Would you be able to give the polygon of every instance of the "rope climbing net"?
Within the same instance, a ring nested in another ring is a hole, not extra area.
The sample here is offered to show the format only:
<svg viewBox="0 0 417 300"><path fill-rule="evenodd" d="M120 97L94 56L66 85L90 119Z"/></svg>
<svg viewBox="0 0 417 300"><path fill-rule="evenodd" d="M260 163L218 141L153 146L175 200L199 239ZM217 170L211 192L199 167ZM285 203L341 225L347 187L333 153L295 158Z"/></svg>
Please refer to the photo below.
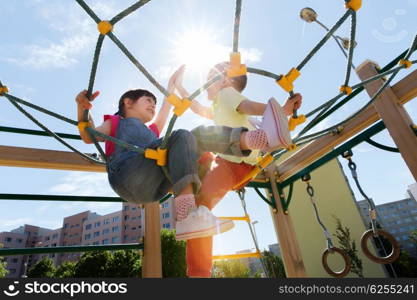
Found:
<svg viewBox="0 0 417 300"><path fill-rule="evenodd" d="M193 100L202 92L224 75L231 77L245 75L249 72L274 79L278 85L292 97L294 93L294 82L300 76L300 72L313 57L333 35L338 28L350 17L351 21L350 40L347 57L347 63L344 81L337 95L306 114L299 116L295 110L289 121L289 129L293 130L311 116L316 115L293 139L293 144L290 148L276 151L266 154L254 169L236 188L237 189L258 175L265 168L286 152L293 150L298 146L308 143L325 135L337 134L343 131L343 125L371 105L398 73L402 69L411 67L416 61L409 61L410 56L417 49L417 35L414 39L410 48L391 64L380 70L379 74L357 84L350 86L350 82L356 32L356 18L357 12L361 7L361 0L345 0L346 11L343 15L297 66L293 68L285 75L278 75L272 72L255 68L249 67L241 63L241 57L239 51L239 33L242 5L242 0L236 0L233 36L233 48L230 54L230 68L222 74L219 74L194 92L187 98L181 99L177 95L169 93L145 68L113 33L113 29L117 23L149 2L151 0L141 0L132 5L109 20L102 20L95 13L83 0L75 0L96 23L99 34L96 45L88 83L87 96L91 98L102 46L106 36L113 41L116 45L147 79L152 84L161 92L174 107L174 114L170 121L161 146L157 149L143 149L135 145L129 144L110 136L105 135L95 130L88 121L89 111L85 109L82 122L75 121L18 98L8 93L8 89L0 81L0 95L6 98L20 111L48 134L73 151L90 161L97 164L105 164L106 157L96 138L98 136L128 149L142 154L146 157L155 160L164 170L169 178L168 172L165 166L167 151L167 142L176 121L190 106ZM53 132L24 109L20 104L27 106L76 126L82 131L86 131L93 141L101 156L98 158L82 153L63 140L62 135ZM312 128L363 90L364 85L388 75L391 75L385 83L361 109L344 120L330 127L312 134L307 134ZM400 64L394 67L396 63Z"/></svg>

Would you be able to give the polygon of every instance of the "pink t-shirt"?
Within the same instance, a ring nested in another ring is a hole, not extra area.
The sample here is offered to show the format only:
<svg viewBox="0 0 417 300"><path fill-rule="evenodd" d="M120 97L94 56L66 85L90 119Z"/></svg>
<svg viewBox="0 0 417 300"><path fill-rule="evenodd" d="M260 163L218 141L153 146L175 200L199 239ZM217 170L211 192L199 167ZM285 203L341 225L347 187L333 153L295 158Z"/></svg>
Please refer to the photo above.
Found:
<svg viewBox="0 0 417 300"><path fill-rule="evenodd" d="M110 136L112 137L116 137L116 134L117 130L120 120L121 119L119 115L104 115L104 121L108 120L109 118L111 121L111 129ZM106 140L105 143L105 152L106 156L110 156L115 150L115 145L113 142ZM147 127L152 131L152 133L153 131L158 138L160 134L160 133L155 123L153 123Z"/></svg>

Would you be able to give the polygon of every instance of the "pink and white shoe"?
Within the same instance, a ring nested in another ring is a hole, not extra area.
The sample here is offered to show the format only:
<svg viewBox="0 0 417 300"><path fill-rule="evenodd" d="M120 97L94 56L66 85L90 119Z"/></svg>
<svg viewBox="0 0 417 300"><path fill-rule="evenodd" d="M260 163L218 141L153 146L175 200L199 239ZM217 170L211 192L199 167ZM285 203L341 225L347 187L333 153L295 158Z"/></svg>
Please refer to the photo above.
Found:
<svg viewBox="0 0 417 300"><path fill-rule="evenodd" d="M262 120L261 129L264 130L267 136L268 144L267 148L263 151L271 152L281 148L287 148L292 145L292 141L289 130L288 125L288 120L282 108L279 104L274 98L270 98L267 104Z"/></svg>
<svg viewBox="0 0 417 300"><path fill-rule="evenodd" d="M210 210L205 206L201 205L196 209L189 214L185 219L176 223L176 239L177 241L211 236L225 232L233 228L235 224L230 220L221 220L212 214Z"/></svg>

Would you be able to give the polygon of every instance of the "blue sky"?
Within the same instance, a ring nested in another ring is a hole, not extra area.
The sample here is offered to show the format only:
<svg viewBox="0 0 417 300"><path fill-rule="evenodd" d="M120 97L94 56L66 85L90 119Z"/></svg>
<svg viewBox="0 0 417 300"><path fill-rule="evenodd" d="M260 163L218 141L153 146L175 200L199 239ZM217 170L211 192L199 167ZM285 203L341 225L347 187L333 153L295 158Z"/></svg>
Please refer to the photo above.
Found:
<svg viewBox="0 0 417 300"><path fill-rule="evenodd" d="M73 119L76 117L74 98L79 91L87 87L95 43L98 35L95 24L75 1L20 0L0 2L2 37L0 41L0 80L9 87L10 93ZM235 0L200 1L196 0L154 0L117 24L113 30L116 35L157 80L165 86L171 72L182 63L187 63L184 85L192 91L203 85L209 66L220 60L227 60L231 50ZM308 24L299 19L299 11L306 6L316 9L322 23L331 26L344 14L343 1L305 1L243 0L239 47L248 66L264 69L280 74L297 65L325 33L317 24ZM365 0L358 14L357 43L353 62L358 65L366 59L371 59L383 66L408 47L417 31L417 23L414 16L417 9L417 0L385 1ZM106 174L0 167L0 193L13 193L115 196L107 182ZM364 188L377 204L404 198L407 186L415 182L399 155L378 150L362 143L354 150ZM119 96L127 89L141 87L153 91L161 101L163 97L128 60L110 40L105 39L94 87L102 92L91 112L98 123L103 114L115 112ZM104 214L120 209L120 204L90 203L73 202L67 203L16 201L0 201L0 231L7 231L25 223L51 228L60 228L63 217L86 210ZM296 90L304 95L304 103L301 111L306 113L337 94L345 74L345 58L331 39L302 71L302 75L296 82ZM255 229L262 249L276 241L267 206L250 191L248 195L248 210L253 220L259 220ZM287 95L271 80L251 74L245 95L251 99L264 102L272 96L283 102ZM253 247L246 224L239 224L232 232L216 238L215 251L228 253ZM1 145L66 150L59 143L49 138L0 133ZM4 99L0 97L0 125L5 126L38 129ZM136 1L91 0L87 2L101 19L108 19ZM363 93L318 126L322 129L342 120L364 105L370 99ZM238 197L231 192L214 211L218 215L242 215ZM33 113L54 131L76 133L75 127L40 114ZM176 123L176 128L192 129L199 124L210 124L188 112ZM374 139L382 143L394 145L387 133L380 133ZM71 143L84 152L94 152L96 148L77 142ZM417 105L415 101L405 106L415 121ZM350 26L348 22L336 33L342 37L349 36ZM400 73L394 83L411 71L407 70ZM208 104L203 93L198 99L204 104ZM351 83L359 82L357 76L353 73ZM362 199L354 187L355 197Z"/></svg>

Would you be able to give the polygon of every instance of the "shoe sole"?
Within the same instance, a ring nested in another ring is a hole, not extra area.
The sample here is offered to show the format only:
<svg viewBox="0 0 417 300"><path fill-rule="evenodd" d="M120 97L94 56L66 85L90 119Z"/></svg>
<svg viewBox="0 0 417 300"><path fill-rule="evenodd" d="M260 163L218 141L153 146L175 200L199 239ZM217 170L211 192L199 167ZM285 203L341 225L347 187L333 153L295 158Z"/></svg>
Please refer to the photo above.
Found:
<svg viewBox="0 0 417 300"><path fill-rule="evenodd" d="M274 126L276 130L276 134L278 138L279 145L277 146L271 147L267 149L266 148L267 152L271 152L280 148L287 148L291 145L292 141L289 132L288 123L287 119L280 106L275 99L271 98L268 102L268 107L270 105L273 118Z"/></svg>
<svg viewBox="0 0 417 300"><path fill-rule="evenodd" d="M204 229L205 230L194 231L178 235L176 235L176 240L178 241L199 238L207 237L222 233L228 231L234 227L234 222L230 220L226 220L228 221L223 222L219 225Z"/></svg>

